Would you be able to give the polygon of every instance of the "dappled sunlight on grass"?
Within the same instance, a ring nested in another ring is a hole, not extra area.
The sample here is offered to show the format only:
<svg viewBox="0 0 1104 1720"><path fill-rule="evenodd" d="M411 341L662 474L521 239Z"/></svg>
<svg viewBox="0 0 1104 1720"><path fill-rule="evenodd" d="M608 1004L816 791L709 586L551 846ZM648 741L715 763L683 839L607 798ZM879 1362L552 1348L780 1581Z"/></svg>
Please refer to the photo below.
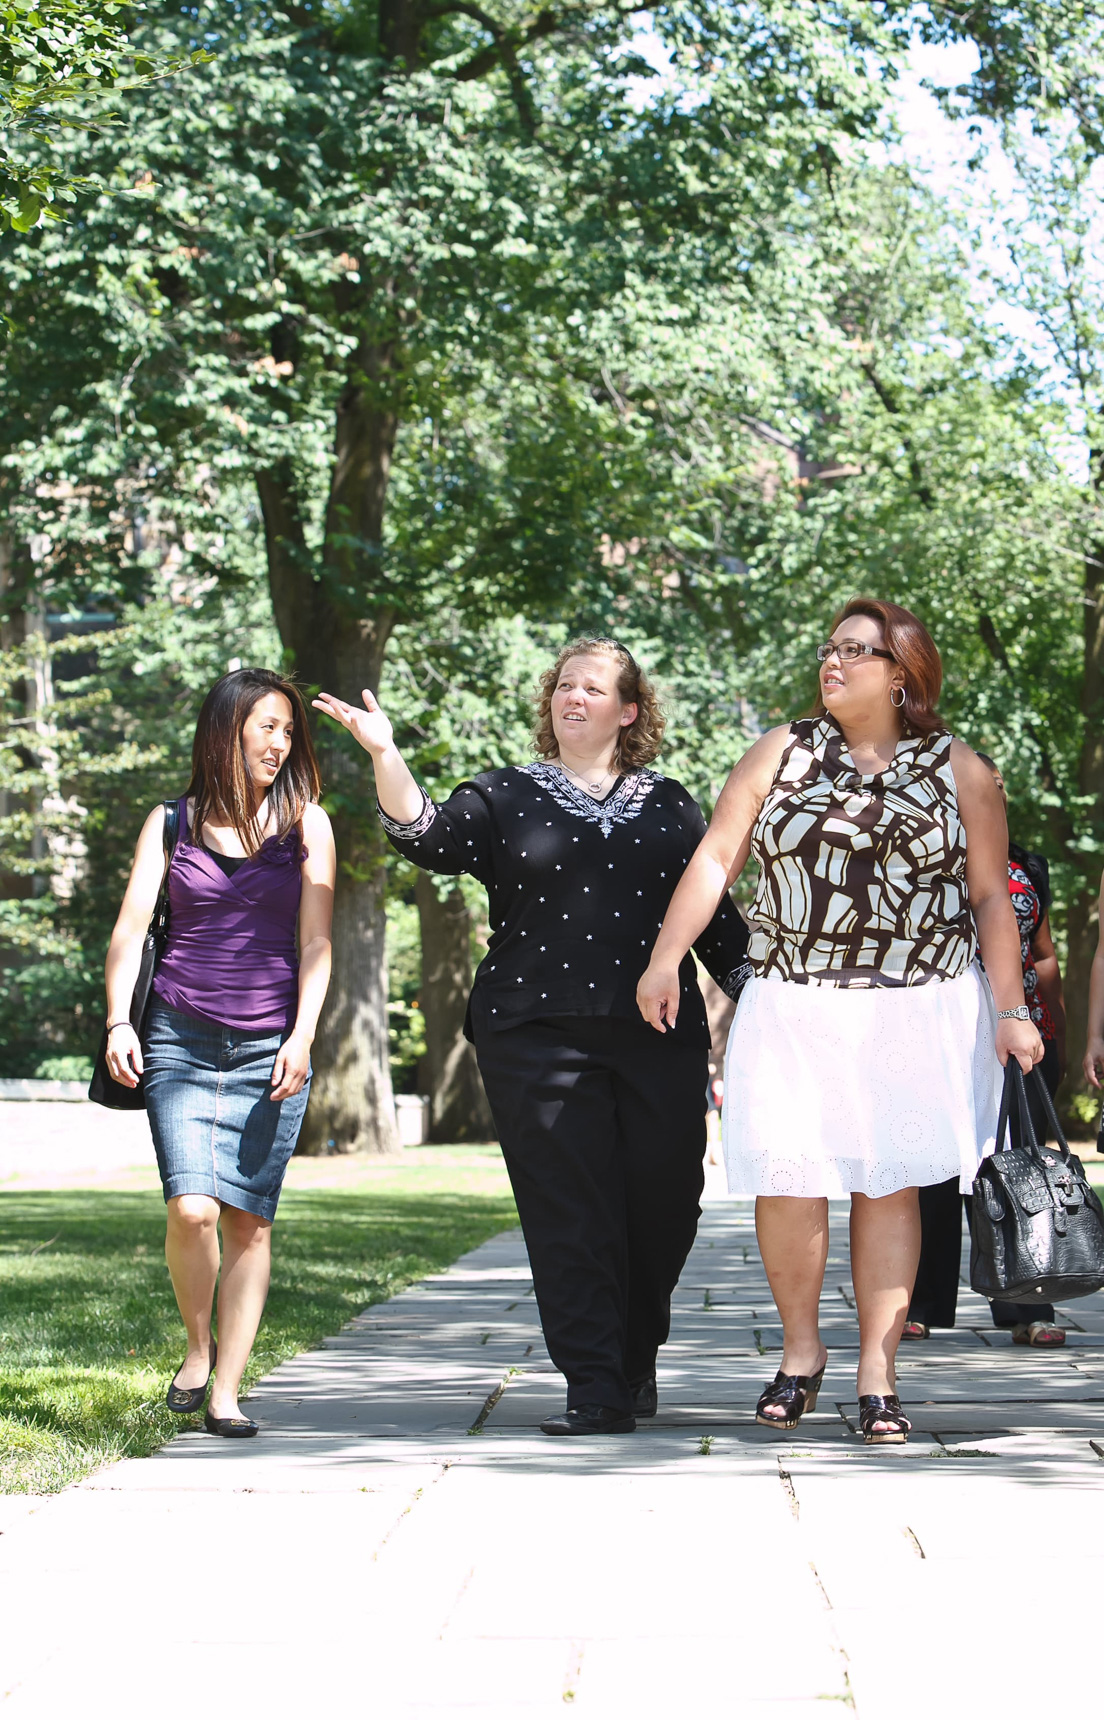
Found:
<svg viewBox="0 0 1104 1720"><path fill-rule="evenodd" d="M183 1354L182 1330L163 1259L164 1207L158 1192L67 1191L0 1193L0 1298L3 1304L3 1362L0 1368L0 1492L51 1492L115 1457L147 1454L193 1420L173 1417L162 1404L167 1383ZM492 1163L460 1159L376 1176L368 1187L286 1190L275 1228L273 1285L246 1384L290 1355L316 1345L366 1306L381 1301L517 1221L503 1171Z"/></svg>

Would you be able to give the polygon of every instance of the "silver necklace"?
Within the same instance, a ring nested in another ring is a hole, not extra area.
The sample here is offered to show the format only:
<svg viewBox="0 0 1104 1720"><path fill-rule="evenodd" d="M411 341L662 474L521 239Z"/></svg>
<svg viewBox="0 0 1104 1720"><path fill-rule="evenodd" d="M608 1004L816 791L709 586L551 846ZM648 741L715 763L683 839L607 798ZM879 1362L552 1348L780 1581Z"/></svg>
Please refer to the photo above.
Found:
<svg viewBox="0 0 1104 1720"><path fill-rule="evenodd" d="M600 779L595 782L589 782L580 774L565 764L560 758L557 762L561 770L573 777L591 794L598 794L612 773L608 768Z"/></svg>

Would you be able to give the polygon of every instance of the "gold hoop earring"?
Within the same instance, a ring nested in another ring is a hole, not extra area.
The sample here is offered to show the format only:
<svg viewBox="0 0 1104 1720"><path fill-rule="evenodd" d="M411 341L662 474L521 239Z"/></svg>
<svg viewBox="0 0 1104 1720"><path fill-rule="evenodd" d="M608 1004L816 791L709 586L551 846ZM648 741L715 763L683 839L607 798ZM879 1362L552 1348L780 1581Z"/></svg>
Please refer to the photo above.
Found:
<svg viewBox="0 0 1104 1720"><path fill-rule="evenodd" d="M890 689L889 697L891 705L898 709L903 708L906 701L906 693L903 685L896 685ZM895 691L901 695L899 700L894 698Z"/></svg>

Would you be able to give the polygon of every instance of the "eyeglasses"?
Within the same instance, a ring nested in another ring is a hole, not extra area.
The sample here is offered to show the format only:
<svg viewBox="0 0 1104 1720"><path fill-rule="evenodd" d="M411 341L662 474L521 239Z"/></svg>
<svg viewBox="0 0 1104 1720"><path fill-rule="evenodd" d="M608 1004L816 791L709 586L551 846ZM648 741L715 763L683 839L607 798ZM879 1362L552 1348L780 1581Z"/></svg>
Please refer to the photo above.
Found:
<svg viewBox="0 0 1104 1720"><path fill-rule="evenodd" d="M834 653L842 663L856 662L861 656L874 656L894 661L892 653L884 649L874 647L856 640L849 639L837 643L832 641L819 645L816 649L817 660L822 663L826 662Z"/></svg>

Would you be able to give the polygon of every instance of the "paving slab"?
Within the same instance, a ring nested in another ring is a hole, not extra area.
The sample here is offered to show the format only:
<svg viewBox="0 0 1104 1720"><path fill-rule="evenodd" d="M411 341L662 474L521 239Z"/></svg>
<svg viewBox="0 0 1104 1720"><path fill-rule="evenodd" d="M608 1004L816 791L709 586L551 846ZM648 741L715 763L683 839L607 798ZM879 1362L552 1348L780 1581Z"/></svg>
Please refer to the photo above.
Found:
<svg viewBox="0 0 1104 1720"><path fill-rule="evenodd" d="M285 1362L255 1388L249 1402L264 1431L251 1443L220 1442L191 1429L149 1459L116 1463L53 1499L0 1500L0 1716L44 1720L72 1710L188 1717L213 1705L268 1720L326 1711L378 1720L549 1720L569 1709L604 1720L651 1720L689 1713L742 1720L821 1720L833 1705L873 1720L998 1712L1004 1720L1033 1720L1055 1696L1054 1664L994 1627L990 1600L1008 1568L1028 1575L1034 1593L1098 1595L1104 1575L1104 1296L1060 1310L1068 1344L1056 1353L1022 1349L992 1327L984 1302L963 1289L959 1327L902 1350L900 1389L916 1429L906 1448L865 1448L855 1433L855 1323L844 1204L836 1202L824 1310L830 1372L817 1411L789 1434L754 1425L754 1400L779 1363L780 1326L755 1246L751 1203L711 1198L673 1310L672 1336L660 1363L660 1414L630 1436L550 1441L537 1425L564 1397L540 1335L525 1252L517 1232L505 1234L387 1303L365 1311L318 1350ZM1074 1711L1095 1712L1098 1676L1092 1655L1063 1657L1060 1698Z"/></svg>

